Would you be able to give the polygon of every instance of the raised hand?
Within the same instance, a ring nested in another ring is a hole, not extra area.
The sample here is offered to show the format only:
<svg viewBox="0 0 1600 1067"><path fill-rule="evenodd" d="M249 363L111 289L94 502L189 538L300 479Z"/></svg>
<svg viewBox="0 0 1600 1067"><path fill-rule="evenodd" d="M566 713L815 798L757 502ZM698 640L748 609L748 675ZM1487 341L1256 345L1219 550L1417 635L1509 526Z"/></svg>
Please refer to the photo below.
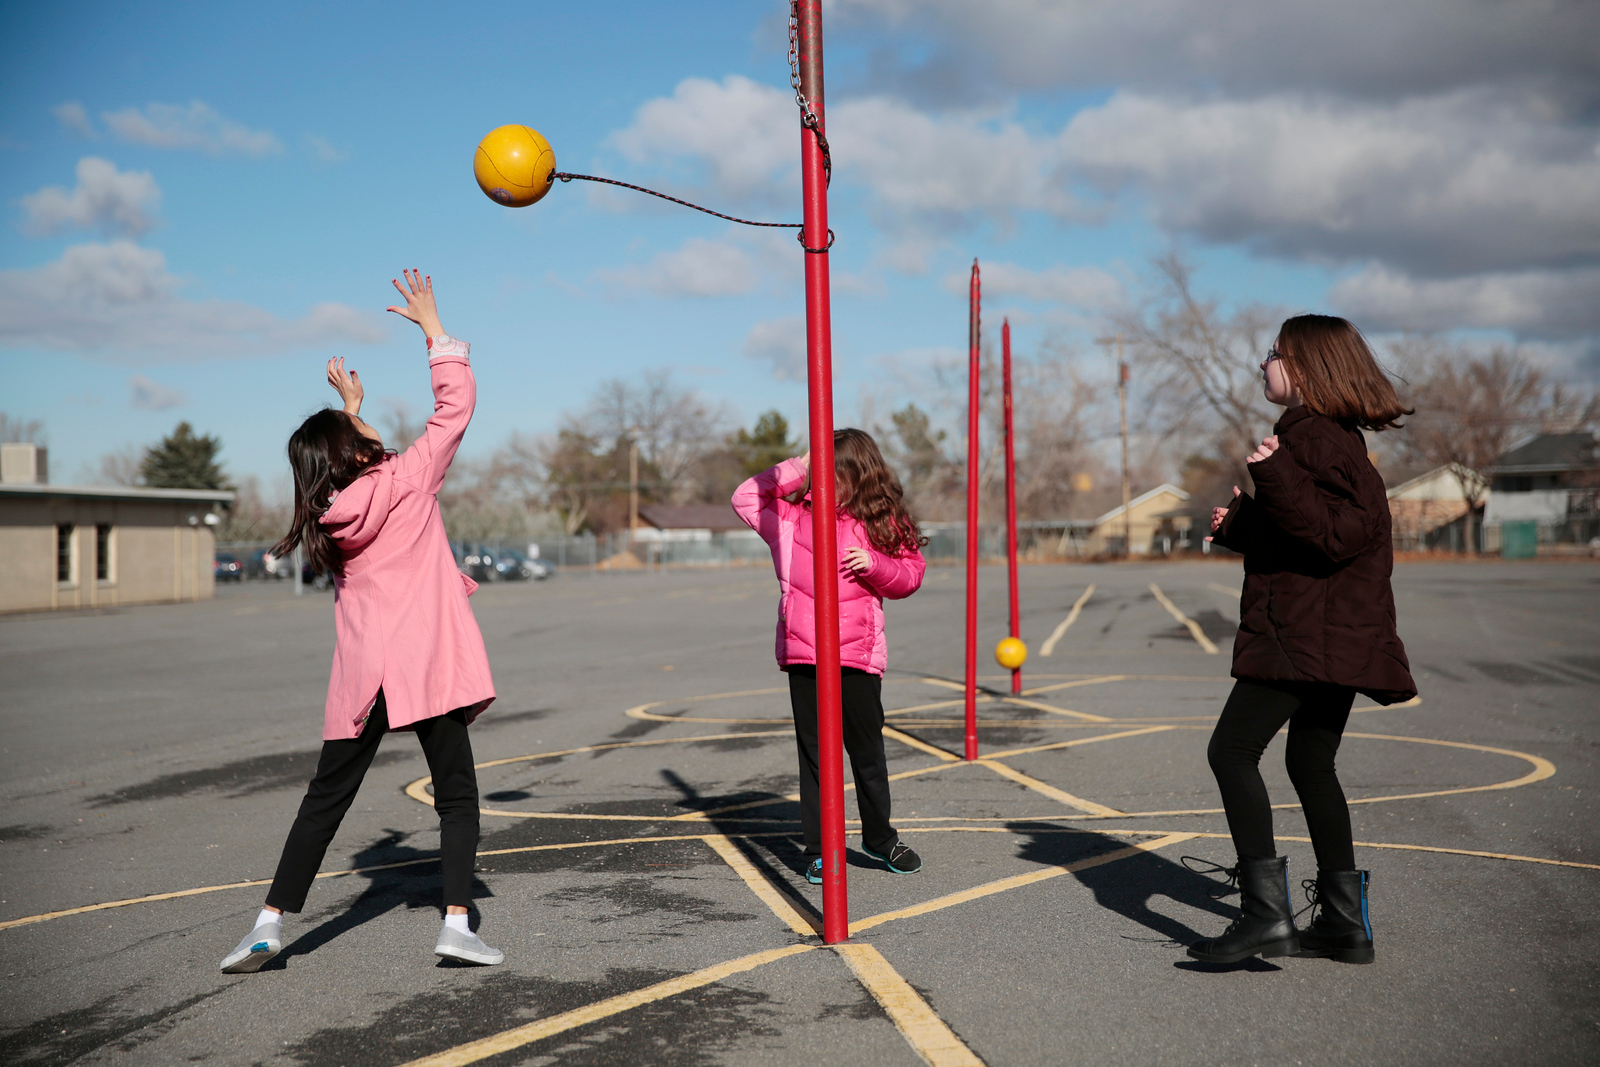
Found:
<svg viewBox="0 0 1600 1067"><path fill-rule="evenodd" d="M358 415L364 395L364 391L357 372L353 371L346 372L343 358L329 359L327 367L327 381L339 394L343 402L345 411L352 415Z"/></svg>
<svg viewBox="0 0 1600 1067"><path fill-rule="evenodd" d="M1211 532L1214 533L1219 529L1228 512L1229 507L1214 507L1212 513L1210 527ZM1233 496L1236 498L1242 493L1236 484L1233 488ZM1214 539L1208 536L1205 540L1210 541Z"/></svg>
<svg viewBox="0 0 1600 1067"><path fill-rule="evenodd" d="M870 553L862 547L851 547L844 552L843 559L843 565L858 574L864 574L872 565L872 559Z"/></svg>
<svg viewBox="0 0 1600 1067"><path fill-rule="evenodd" d="M803 467L809 471L810 463L810 458L809 449L804 454L797 458L797 460Z"/></svg>
<svg viewBox="0 0 1600 1067"><path fill-rule="evenodd" d="M1279 447L1279 438L1275 434L1262 440L1261 444L1246 460L1247 464L1259 463L1269 458Z"/></svg>
<svg viewBox="0 0 1600 1067"><path fill-rule="evenodd" d="M430 276L425 276L417 269L402 272L406 282L403 288L399 280L392 279L392 283L406 301L405 307L391 305L386 310L399 314L419 325L427 337L441 336L445 333L439 320Z"/></svg>

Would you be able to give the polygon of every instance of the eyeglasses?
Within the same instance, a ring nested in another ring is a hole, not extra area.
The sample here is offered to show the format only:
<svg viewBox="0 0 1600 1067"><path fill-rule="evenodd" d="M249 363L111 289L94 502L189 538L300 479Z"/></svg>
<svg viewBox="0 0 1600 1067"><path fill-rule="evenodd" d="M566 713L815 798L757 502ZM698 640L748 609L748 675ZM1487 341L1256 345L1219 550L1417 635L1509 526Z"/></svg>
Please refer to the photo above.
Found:
<svg viewBox="0 0 1600 1067"><path fill-rule="evenodd" d="M1284 356L1273 346L1268 349L1265 359L1260 363L1264 370L1266 365L1276 360L1281 360Z"/></svg>

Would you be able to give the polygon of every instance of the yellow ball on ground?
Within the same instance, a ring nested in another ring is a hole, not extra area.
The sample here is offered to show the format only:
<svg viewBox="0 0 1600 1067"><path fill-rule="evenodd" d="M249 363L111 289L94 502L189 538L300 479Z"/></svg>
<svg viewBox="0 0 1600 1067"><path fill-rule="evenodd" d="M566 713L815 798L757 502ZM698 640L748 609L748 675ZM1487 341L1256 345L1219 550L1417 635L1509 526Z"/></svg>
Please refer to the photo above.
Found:
<svg viewBox="0 0 1600 1067"><path fill-rule="evenodd" d="M475 178L483 192L498 203L510 207L526 207L540 200L551 187L556 166L553 150L546 139L534 129L518 124L499 126L480 141L474 159Z"/></svg>
<svg viewBox="0 0 1600 1067"><path fill-rule="evenodd" d="M1006 637L997 644L995 651L995 658L999 665L1008 670L1017 670L1025 663L1028 654L1027 647L1020 638L1012 637Z"/></svg>

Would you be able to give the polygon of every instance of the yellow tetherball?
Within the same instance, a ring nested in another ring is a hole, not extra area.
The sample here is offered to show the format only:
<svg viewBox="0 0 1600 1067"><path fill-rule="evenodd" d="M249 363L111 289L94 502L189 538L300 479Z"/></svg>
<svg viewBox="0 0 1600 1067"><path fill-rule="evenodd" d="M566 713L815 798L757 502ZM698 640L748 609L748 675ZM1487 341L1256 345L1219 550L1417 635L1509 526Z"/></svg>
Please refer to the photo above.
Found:
<svg viewBox="0 0 1600 1067"><path fill-rule="evenodd" d="M1013 637L1006 637L997 644L995 651L995 658L999 665L1008 670L1016 670L1024 665L1028 653L1026 644L1019 638Z"/></svg>
<svg viewBox="0 0 1600 1067"><path fill-rule="evenodd" d="M510 207L526 207L536 202L548 192L556 166L553 149L540 133L524 125L512 124L496 128L480 141L474 159L475 178L483 192L498 203Z"/></svg>

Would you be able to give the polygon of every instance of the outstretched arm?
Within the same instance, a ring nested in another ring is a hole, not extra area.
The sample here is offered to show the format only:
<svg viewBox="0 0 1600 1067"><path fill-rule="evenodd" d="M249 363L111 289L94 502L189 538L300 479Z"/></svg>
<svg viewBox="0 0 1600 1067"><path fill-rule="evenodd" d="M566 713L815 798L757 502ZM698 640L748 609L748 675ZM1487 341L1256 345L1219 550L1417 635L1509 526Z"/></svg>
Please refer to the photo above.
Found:
<svg viewBox="0 0 1600 1067"><path fill-rule="evenodd" d="M406 307L391 306L387 309L417 323L427 338L435 406L423 433L400 458L395 477L410 479L424 491L434 495L439 491L475 408L476 388L469 361L470 345L445 334L438 316L430 277L414 270L404 272L406 286L394 279L393 284L406 299Z"/></svg>

